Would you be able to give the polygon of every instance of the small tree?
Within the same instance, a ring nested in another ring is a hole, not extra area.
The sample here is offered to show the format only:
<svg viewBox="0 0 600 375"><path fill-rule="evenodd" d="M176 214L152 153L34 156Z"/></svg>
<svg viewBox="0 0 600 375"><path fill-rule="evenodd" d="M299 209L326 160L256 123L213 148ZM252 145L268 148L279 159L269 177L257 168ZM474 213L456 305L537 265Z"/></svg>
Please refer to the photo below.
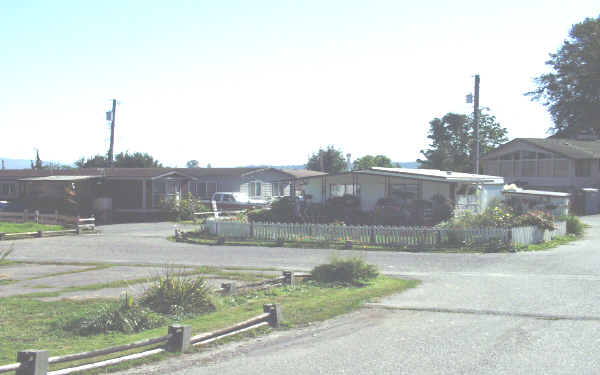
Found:
<svg viewBox="0 0 600 375"><path fill-rule="evenodd" d="M475 162L474 152L476 143L473 117L461 114L449 113L442 118L435 118L429 124L429 133L428 137L431 141L429 149L420 151L426 158L417 160L422 168L438 169L473 173ZM507 132L496 120L495 116L484 113L488 109L483 109L479 119L480 139L480 154L483 155L508 141Z"/></svg>
<svg viewBox="0 0 600 375"><path fill-rule="evenodd" d="M306 169L316 171L323 171L331 174L340 173L344 171L346 167L346 162L341 151L334 148L334 146L330 145L326 149L320 148L318 152L312 154L306 165Z"/></svg>
<svg viewBox="0 0 600 375"><path fill-rule="evenodd" d="M385 167L390 168L394 167L394 165L389 157L382 155L373 156L371 155L366 155L362 157L357 159L353 163L353 170L361 170L368 169L372 167Z"/></svg>
<svg viewBox="0 0 600 375"><path fill-rule="evenodd" d="M186 165L187 168L200 168L200 165L198 161L196 160L191 160L187 162Z"/></svg>

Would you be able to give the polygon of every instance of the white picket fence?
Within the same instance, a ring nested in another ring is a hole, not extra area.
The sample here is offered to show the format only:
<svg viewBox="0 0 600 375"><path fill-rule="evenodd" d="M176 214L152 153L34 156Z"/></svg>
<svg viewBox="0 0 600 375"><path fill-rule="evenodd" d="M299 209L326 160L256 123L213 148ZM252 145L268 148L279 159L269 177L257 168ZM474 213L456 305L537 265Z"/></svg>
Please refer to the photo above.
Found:
<svg viewBox="0 0 600 375"><path fill-rule="evenodd" d="M493 241L514 246L526 245L551 240L555 235L566 235L566 222L558 222L554 231L542 230L536 227L502 228L449 229L437 228L415 227L356 226L324 224L292 223L246 223L227 221L209 221L204 224L205 230L211 234L231 238L247 239L251 238L262 241L326 241L330 242L351 241L358 245L402 246L407 247L434 247L458 245L458 246L488 244Z"/></svg>

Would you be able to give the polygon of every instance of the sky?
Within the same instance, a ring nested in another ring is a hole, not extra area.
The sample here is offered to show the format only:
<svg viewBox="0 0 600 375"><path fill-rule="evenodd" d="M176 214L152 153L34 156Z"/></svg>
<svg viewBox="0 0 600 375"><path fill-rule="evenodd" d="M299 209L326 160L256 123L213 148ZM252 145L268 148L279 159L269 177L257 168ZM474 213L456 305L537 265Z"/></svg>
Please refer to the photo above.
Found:
<svg viewBox="0 0 600 375"><path fill-rule="evenodd" d="M107 153L111 130L104 114L117 98L115 152L147 152L166 165L183 167L188 160L198 160L201 166L283 165L304 164L312 153L330 144L355 158L370 154L383 154L395 161L415 161L427 144L428 122L449 112L472 113L472 104L465 104L465 95L473 91L474 74L481 76L480 101L508 131L509 137L545 137L552 123L545 107L522 94L535 89L534 78L549 70L545 62L564 42L572 25L600 14L597 0L418 1L376 0L133 1L26 0L0 2L0 157L31 160L39 148L41 159L71 163L84 156Z"/></svg>

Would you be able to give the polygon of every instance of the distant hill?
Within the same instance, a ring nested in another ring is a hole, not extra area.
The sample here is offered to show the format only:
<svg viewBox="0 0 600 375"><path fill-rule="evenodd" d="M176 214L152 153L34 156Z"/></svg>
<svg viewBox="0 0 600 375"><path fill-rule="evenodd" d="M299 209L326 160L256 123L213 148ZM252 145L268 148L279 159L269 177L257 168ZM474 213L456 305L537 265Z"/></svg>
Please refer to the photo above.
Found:
<svg viewBox="0 0 600 375"><path fill-rule="evenodd" d="M242 166L239 168L268 168L287 169L292 169L296 170L301 169L305 169L305 165L287 165L283 166L269 165L245 165L247 166Z"/></svg>
<svg viewBox="0 0 600 375"><path fill-rule="evenodd" d="M415 169L419 167L419 163L417 162L399 162L402 167L404 168L408 168Z"/></svg>
<svg viewBox="0 0 600 375"><path fill-rule="evenodd" d="M31 167L31 160L19 159L14 159L4 158L0 157L0 169L1 167L1 161L4 161L4 168L7 169L30 169ZM52 163L60 164L61 165L65 165L73 167L75 165L71 165L64 163L56 162L52 161ZM42 161L43 165L46 165L46 162Z"/></svg>
<svg viewBox="0 0 600 375"><path fill-rule="evenodd" d="M242 166L245 168L266 168L270 167L280 169L294 169L296 170L301 169L305 169L305 165L286 165L282 166L268 165L251 165L247 166ZM417 162L399 162L403 169L404 168L408 168L415 169L419 167L419 163Z"/></svg>
<svg viewBox="0 0 600 375"><path fill-rule="evenodd" d="M3 160L5 169L27 169L31 167L31 162L30 160L20 159L14 159L4 158L0 157L0 160ZM1 168L1 163L0 166Z"/></svg>

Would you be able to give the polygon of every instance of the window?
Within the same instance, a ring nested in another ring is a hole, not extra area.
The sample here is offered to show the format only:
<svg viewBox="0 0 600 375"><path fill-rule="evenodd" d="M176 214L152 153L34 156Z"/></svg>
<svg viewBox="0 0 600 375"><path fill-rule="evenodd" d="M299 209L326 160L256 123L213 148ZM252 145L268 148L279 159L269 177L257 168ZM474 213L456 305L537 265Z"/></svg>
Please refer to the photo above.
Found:
<svg viewBox="0 0 600 375"><path fill-rule="evenodd" d="M217 183L209 182L205 184L206 188L205 186L206 191L205 192L205 196L211 197L216 191L217 193Z"/></svg>
<svg viewBox="0 0 600 375"><path fill-rule="evenodd" d="M522 163L522 177L533 177L537 176L537 161L535 160L524 160Z"/></svg>
<svg viewBox="0 0 600 375"><path fill-rule="evenodd" d="M15 194L16 190L16 184L12 183L6 183L4 184L0 184L0 193L4 195L11 195Z"/></svg>
<svg viewBox="0 0 600 375"><path fill-rule="evenodd" d="M538 160L538 176L541 177L552 177L553 175L553 161L550 159L540 159L542 160Z"/></svg>
<svg viewBox="0 0 600 375"><path fill-rule="evenodd" d="M330 184L330 197L340 197L346 195L360 195L360 185L344 184Z"/></svg>
<svg viewBox="0 0 600 375"><path fill-rule="evenodd" d="M401 200L412 200L417 199L418 195L418 185L415 183L408 183L404 184L394 184L390 186L390 197Z"/></svg>
<svg viewBox="0 0 600 375"><path fill-rule="evenodd" d="M561 159L555 159L554 162L554 177L568 177L569 175L569 160Z"/></svg>
<svg viewBox="0 0 600 375"><path fill-rule="evenodd" d="M591 174L591 160L577 160L575 163L575 173L576 177L589 177Z"/></svg>
<svg viewBox="0 0 600 375"><path fill-rule="evenodd" d="M534 161L537 157L537 153L536 152L524 151L523 154L523 159L534 159Z"/></svg>
<svg viewBox="0 0 600 375"><path fill-rule="evenodd" d="M248 184L249 192L249 196L254 197L262 196L262 184L259 182L249 182Z"/></svg>
<svg viewBox="0 0 600 375"><path fill-rule="evenodd" d="M284 192L285 186L283 183L272 183L272 196L284 196L285 194Z"/></svg>
<svg viewBox="0 0 600 375"><path fill-rule="evenodd" d="M499 173L500 171L500 176L507 177L512 177L514 174L514 164L517 163L510 160L504 160L500 162L500 166Z"/></svg>
<svg viewBox="0 0 600 375"><path fill-rule="evenodd" d="M233 195L231 194L223 194L223 201L226 202L233 202L235 201Z"/></svg>

